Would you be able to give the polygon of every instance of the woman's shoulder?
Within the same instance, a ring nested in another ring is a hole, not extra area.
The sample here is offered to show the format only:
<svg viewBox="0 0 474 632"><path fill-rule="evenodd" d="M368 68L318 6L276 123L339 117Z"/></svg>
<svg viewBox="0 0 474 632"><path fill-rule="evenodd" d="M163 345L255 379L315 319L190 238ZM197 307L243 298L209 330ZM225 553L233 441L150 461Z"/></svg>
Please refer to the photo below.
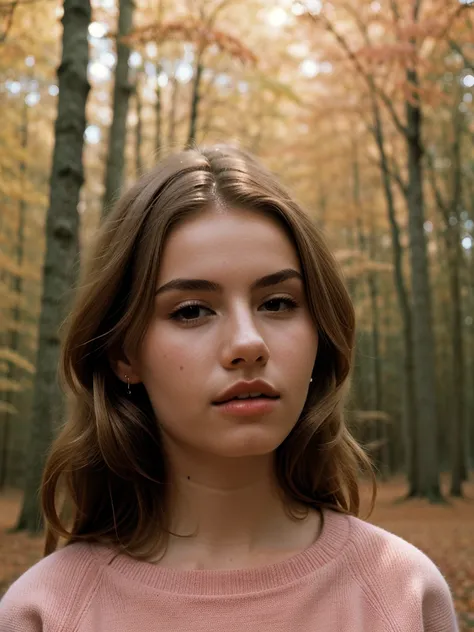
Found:
<svg viewBox="0 0 474 632"><path fill-rule="evenodd" d="M418 548L404 539L385 529L364 520L351 516L349 516L350 526L349 548L355 559L359 559L362 565L369 567L371 571L376 570L382 574L386 573L392 576L400 574L406 577L406 572L413 576L420 573L425 577L443 578L440 571L431 559ZM376 565L376 569L371 566Z"/></svg>
<svg viewBox="0 0 474 632"><path fill-rule="evenodd" d="M65 629L66 619L72 623L86 600L97 585L102 569L114 555L113 551L102 546L88 543L74 543L54 552L31 567L12 584L0 602L0 630L21 630L26 632L47 629ZM49 619L52 623L50 628L45 625Z"/></svg>
<svg viewBox="0 0 474 632"><path fill-rule="evenodd" d="M350 523L350 535L345 551L345 563L353 578L361 587L375 607L386 614L392 621L407 614L406 609L412 609L410 616L422 616L424 629L456 630L454 607L451 592L447 581L437 566L427 555L414 545L387 530L352 516L348 518ZM437 620L439 628L430 628L431 624L435 625Z"/></svg>

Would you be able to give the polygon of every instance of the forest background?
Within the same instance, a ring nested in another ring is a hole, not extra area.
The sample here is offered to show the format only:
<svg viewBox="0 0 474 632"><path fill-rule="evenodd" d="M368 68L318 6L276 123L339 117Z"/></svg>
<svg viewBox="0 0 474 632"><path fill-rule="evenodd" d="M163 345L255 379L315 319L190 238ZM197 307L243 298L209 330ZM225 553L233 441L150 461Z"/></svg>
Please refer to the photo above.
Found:
<svg viewBox="0 0 474 632"><path fill-rule="evenodd" d="M42 534L37 492L45 455L56 430L58 393L56 379L59 328L76 281L82 253L119 192L171 150L191 145L230 141L255 153L286 183L327 236L344 271L358 317L357 352L347 415L351 427L373 457L383 492L374 519L430 552L451 582L464 628L474 627L474 563L472 481L474 443L474 1L463 0L92 0L0 0L0 405L0 526L15 528L0 537L0 560L5 561L0 580L6 585L39 556L39 542L21 532ZM435 542L426 529L434 518L440 525Z"/></svg>

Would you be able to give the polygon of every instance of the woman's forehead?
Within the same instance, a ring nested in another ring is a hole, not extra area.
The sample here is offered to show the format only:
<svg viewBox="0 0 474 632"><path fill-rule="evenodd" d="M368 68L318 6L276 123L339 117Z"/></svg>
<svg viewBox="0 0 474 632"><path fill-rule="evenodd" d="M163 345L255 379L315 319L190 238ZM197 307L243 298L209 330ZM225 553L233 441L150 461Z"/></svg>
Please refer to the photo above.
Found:
<svg viewBox="0 0 474 632"><path fill-rule="evenodd" d="M160 265L160 282L165 283L174 277L199 278L227 274L244 277L261 276L283 269L292 268L300 271L300 264L297 251L285 231L275 219L257 212L238 209L223 212L207 211L188 219L174 229L166 241Z"/></svg>

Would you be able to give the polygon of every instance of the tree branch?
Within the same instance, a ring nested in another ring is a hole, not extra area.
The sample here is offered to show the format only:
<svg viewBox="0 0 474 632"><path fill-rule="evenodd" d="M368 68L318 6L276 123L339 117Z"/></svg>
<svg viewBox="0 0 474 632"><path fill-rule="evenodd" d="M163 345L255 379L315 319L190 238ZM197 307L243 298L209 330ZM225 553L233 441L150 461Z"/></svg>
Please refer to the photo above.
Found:
<svg viewBox="0 0 474 632"><path fill-rule="evenodd" d="M435 169L432 156L430 152L426 152L426 156L427 160L429 178L433 192L435 198L439 209L440 210L447 225L449 225L449 209L443 198L442 194L436 182Z"/></svg>
<svg viewBox="0 0 474 632"><path fill-rule="evenodd" d="M409 188L408 183L404 180L402 175L398 164L395 158L392 157L391 162L393 169L389 169L389 174L398 185L401 191L405 198L408 196L408 192Z"/></svg>
<svg viewBox="0 0 474 632"><path fill-rule="evenodd" d="M219 13L229 5L234 4L232 3L236 0L221 0L221 2L217 4L208 18L208 23L211 28L213 27L217 18Z"/></svg>
<svg viewBox="0 0 474 632"><path fill-rule="evenodd" d="M10 9L9 14L6 19L6 24L4 32L0 34L0 44L3 44L6 40L13 23L13 19L16 8L18 4L18 0L16 0L10 4Z"/></svg>
<svg viewBox="0 0 474 632"><path fill-rule="evenodd" d="M413 18L414 22L418 22L418 20L421 9L422 0L415 0L413 12Z"/></svg>
<svg viewBox="0 0 474 632"><path fill-rule="evenodd" d="M307 11L306 16L316 24L320 17L323 21L327 30L332 34L343 49L355 67L357 71L364 79L370 88L382 101L387 108L397 129L407 138L409 134L409 130L403 123L397 113L391 101L385 93L379 89L375 82L373 77L365 70L354 52L350 47L345 39L335 28L328 18L322 13L315 17L306 6Z"/></svg>
<svg viewBox="0 0 474 632"><path fill-rule="evenodd" d="M452 50L457 53L461 56L466 67L474 68L474 60L469 60L458 43L452 40L449 40L449 44Z"/></svg>
<svg viewBox="0 0 474 632"><path fill-rule="evenodd" d="M396 0L390 0L390 4L394 20L397 25L400 21L400 15L398 7Z"/></svg>
<svg viewBox="0 0 474 632"><path fill-rule="evenodd" d="M398 186L403 196L406 197L408 193L408 185L404 180L400 172L397 164L393 160L392 162L393 168L389 168L388 159L384 165L381 159L373 158L369 157L366 159L372 164L377 167L383 172L385 171L390 177ZM375 129L370 127L366 128L375 136Z"/></svg>

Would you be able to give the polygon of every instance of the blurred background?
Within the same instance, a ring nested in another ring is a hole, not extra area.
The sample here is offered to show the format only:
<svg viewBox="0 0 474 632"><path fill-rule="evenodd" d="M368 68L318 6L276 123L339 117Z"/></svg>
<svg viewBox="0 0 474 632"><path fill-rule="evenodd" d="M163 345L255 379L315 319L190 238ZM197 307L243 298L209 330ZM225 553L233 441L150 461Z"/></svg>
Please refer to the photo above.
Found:
<svg viewBox="0 0 474 632"><path fill-rule="evenodd" d="M37 494L45 454L54 435L61 406L55 379L59 329L78 273L81 253L119 192L170 151L192 145L227 141L252 151L284 181L326 235L344 272L358 314L358 341L347 413L348 423L374 459L381 487L373 520L414 543L434 558L452 587L463 630L474 629L474 521L472 472L474 447L474 0L115 0L37 0L0 0L0 592L41 556L42 530Z"/></svg>

